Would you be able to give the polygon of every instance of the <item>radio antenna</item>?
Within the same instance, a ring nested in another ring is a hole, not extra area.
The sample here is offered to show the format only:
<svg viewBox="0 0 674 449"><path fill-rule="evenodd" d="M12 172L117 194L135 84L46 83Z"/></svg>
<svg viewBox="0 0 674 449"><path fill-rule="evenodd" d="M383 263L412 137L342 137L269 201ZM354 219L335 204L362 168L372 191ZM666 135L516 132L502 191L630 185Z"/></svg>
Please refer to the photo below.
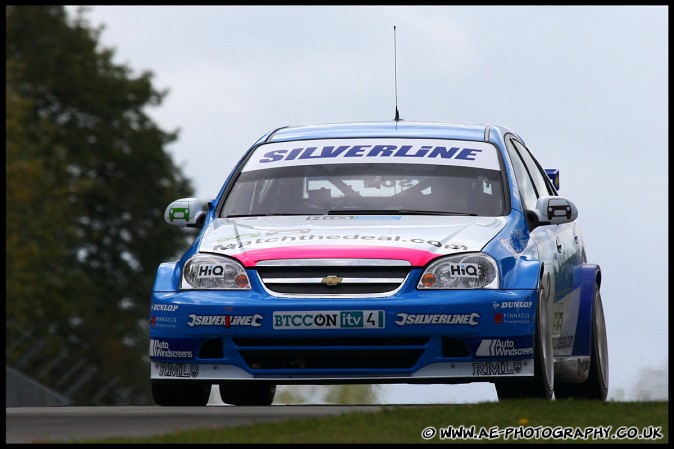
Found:
<svg viewBox="0 0 674 449"><path fill-rule="evenodd" d="M397 123L400 119L398 108L397 85L397 56L396 33L396 26L393 27L394 33L394 73L395 95L395 117L394 119Z"/></svg>

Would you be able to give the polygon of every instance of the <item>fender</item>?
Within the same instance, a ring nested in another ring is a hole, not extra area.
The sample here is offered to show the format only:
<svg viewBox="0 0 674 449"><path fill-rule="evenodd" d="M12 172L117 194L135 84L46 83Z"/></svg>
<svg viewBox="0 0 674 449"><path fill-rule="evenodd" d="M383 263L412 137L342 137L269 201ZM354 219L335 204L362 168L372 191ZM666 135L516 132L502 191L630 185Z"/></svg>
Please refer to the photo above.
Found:
<svg viewBox="0 0 674 449"><path fill-rule="evenodd" d="M574 275L574 283L578 283L573 288L580 288L579 309L579 313L572 355L587 356L591 354L592 334L593 306L595 285L600 283L601 279L601 271L599 265L593 264L583 264L576 267Z"/></svg>
<svg viewBox="0 0 674 449"><path fill-rule="evenodd" d="M153 288L153 292L165 292L170 291L172 292L177 291L180 281L180 272L177 268L177 262L167 262L159 264Z"/></svg>
<svg viewBox="0 0 674 449"><path fill-rule="evenodd" d="M542 261L532 260L528 260L521 258L510 258L503 261L499 268L503 271L501 289L529 289L534 290L539 288L541 273L543 265ZM508 263L512 261L514 263Z"/></svg>

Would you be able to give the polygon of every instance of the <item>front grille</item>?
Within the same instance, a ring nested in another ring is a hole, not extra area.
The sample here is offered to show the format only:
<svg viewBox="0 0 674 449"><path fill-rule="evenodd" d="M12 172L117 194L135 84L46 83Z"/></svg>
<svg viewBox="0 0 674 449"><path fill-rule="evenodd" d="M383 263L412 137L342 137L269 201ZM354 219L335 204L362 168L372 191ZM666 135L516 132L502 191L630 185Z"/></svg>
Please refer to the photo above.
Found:
<svg viewBox="0 0 674 449"><path fill-rule="evenodd" d="M239 337L232 339L239 353L250 368L264 370L275 369L410 369L417 363L430 339L426 337L332 337L304 338L300 337L272 338Z"/></svg>
<svg viewBox="0 0 674 449"><path fill-rule="evenodd" d="M290 338L240 337L233 339L234 344L241 347L269 347L286 346L284 347L331 346L335 347L344 346L356 346L360 347L377 346L422 346L428 343L430 337L339 337L305 338L300 337Z"/></svg>
<svg viewBox="0 0 674 449"><path fill-rule="evenodd" d="M424 350L362 350L358 351L346 350L333 350L329 351L315 350L298 350L250 351L244 350L239 353L250 368L257 369L407 369L413 367Z"/></svg>
<svg viewBox="0 0 674 449"><path fill-rule="evenodd" d="M273 292L282 294L339 295L370 294L383 294L395 291L403 284L412 267L407 266L268 266L258 266L257 271L266 288Z"/></svg>
<svg viewBox="0 0 674 449"><path fill-rule="evenodd" d="M219 359L223 358L223 342L222 338L215 338L206 341L202 343L199 349L198 357L204 359Z"/></svg>
<svg viewBox="0 0 674 449"><path fill-rule="evenodd" d="M454 338L448 337L442 337L441 341L442 355L444 357L452 358L455 357L468 357L470 354L467 345L462 341Z"/></svg>

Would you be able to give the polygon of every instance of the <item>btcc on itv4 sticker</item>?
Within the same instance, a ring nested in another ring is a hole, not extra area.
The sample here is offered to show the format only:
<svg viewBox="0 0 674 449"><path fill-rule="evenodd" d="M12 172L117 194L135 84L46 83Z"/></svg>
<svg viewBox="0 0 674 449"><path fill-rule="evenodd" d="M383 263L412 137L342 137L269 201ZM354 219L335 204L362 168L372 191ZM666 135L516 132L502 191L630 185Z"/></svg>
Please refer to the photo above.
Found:
<svg viewBox="0 0 674 449"><path fill-rule="evenodd" d="M273 312L273 328L282 330L291 329L383 329L385 324L384 311L378 310L367 310L363 311L307 311Z"/></svg>

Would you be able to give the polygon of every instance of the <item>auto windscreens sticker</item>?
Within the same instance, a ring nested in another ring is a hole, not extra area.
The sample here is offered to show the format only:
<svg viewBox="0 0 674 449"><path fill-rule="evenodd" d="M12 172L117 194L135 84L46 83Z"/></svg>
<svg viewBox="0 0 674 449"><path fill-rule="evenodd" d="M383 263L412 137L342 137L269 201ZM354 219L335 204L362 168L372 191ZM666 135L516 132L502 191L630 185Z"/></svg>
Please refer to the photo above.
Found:
<svg viewBox="0 0 674 449"><path fill-rule="evenodd" d="M521 342L514 339L500 338L502 339L483 339L480 343L474 355L481 357L500 356L506 356L511 357L529 355L534 355L534 348L530 345L521 346Z"/></svg>
<svg viewBox="0 0 674 449"><path fill-rule="evenodd" d="M194 344L190 342L186 343L172 339L150 339L150 348L149 353L150 357L165 358L193 358L195 352Z"/></svg>
<svg viewBox="0 0 674 449"><path fill-rule="evenodd" d="M497 170L500 168L497 152L494 146L486 142L430 139L349 139L315 140L269 143L259 146L243 168L243 172L262 169L304 165L358 163L386 163L444 165L449 165Z"/></svg>

